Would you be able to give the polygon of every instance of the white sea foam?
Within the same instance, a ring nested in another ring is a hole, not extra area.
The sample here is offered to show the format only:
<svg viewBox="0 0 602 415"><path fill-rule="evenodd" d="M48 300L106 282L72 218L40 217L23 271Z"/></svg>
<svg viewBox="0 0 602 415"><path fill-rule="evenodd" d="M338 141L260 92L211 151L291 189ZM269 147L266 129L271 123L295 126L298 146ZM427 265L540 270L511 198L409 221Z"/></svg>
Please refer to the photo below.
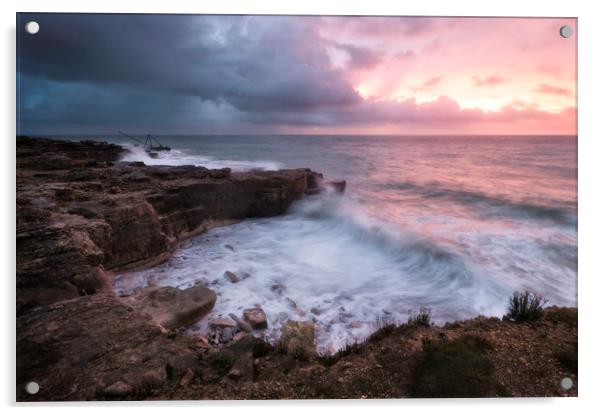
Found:
<svg viewBox="0 0 602 415"><path fill-rule="evenodd" d="M376 320L383 317L403 323L422 306L431 309L434 320L440 322L484 314L502 315L508 295L513 289L482 276L486 274L462 257L426 240L400 232L391 224L376 221L360 213L354 204L337 195L327 195L307 199L295 205L289 215L276 218L245 221L231 226L215 229L204 235L184 243L181 249L166 263L150 270L122 276L114 282L118 291L134 290L151 282L184 288L202 280L219 295L212 315L242 314L242 309L258 305L266 311L269 323L268 338L275 341L283 324L289 319L298 320L313 319L318 327L317 342L320 353L324 353L363 339L376 328ZM244 278L235 285L222 277L227 269ZM196 328L202 331L206 326L201 324Z"/></svg>
<svg viewBox="0 0 602 415"><path fill-rule="evenodd" d="M122 159L124 161L141 161L148 165L171 165L175 166L188 165L202 166L211 169L218 169L227 167L235 171L264 170L277 170L282 168L281 164L275 161L261 160L243 160L223 159L195 154L176 149L169 151L160 151L156 152L158 158L153 158L141 147L128 144L121 144L129 150Z"/></svg>

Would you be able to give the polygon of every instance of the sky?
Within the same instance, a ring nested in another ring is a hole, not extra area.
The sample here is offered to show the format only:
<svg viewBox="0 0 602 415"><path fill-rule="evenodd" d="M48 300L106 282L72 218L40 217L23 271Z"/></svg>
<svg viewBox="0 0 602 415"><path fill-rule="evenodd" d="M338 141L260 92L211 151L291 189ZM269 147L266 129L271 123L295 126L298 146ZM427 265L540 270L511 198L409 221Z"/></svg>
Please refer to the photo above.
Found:
<svg viewBox="0 0 602 415"><path fill-rule="evenodd" d="M576 134L576 19L528 18L469 18L299 16L37 14L18 14L17 73L18 134L115 134L119 130L137 134L567 134ZM26 21L37 20L41 30L33 36L24 31ZM558 35L561 25L570 25L575 32L568 40Z"/></svg>

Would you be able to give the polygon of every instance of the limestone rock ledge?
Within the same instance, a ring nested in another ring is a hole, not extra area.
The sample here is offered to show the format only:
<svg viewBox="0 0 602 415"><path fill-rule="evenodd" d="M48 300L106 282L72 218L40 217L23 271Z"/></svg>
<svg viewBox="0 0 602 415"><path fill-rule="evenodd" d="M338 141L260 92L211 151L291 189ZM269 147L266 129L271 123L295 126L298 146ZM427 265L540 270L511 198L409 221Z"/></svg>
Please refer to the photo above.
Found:
<svg viewBox="0 0 602 415"><path fill-rule="evenodd" d="M113 144L89 142L76 143L38 138L17 137L17 314L34 307L107 290L110 286L106 272L152 265L167 258L181 239L207 230L215 226L248 218L282 214L297 199L316 186L322 176L307 169L234 173L227 169L212 170L193 166L147 166L140 162L118 162L125 149Z"/></svg>

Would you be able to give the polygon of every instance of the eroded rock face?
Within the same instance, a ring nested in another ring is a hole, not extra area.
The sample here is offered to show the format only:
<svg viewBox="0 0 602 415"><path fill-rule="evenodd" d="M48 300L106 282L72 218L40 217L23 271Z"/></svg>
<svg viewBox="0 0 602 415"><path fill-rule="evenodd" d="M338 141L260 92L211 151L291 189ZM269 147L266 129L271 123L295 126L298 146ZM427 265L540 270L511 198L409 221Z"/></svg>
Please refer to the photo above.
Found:
<svg viewBox="0 0 602 415"><path fill-rule="evenodd" d="M214 306L217 298L215 292L201 285L182 290L174 287L153 287L145 289L135 297L128 298L128 303L135 309L140 312L148 315L158 324L167 329L173 329L181 327L185 327L193 324L206 315Z"/></svg>
<svg viewBox="0 0 602 415"><path fill-rule="evenodd" d="M141 162L117 162L125 150L118 145L89 142L80 143L19 137L17 143L17 307L18 314L39 305L104 291L109 287L106 271L116 271L151 265L167 258L181 239L207 230L215 226L250 217L270 216L283 213L294 200L302 196L309 183L316 185L319 175L307 169L286 170L267 172L231 173L229 169L212 170L193 166L146 166Z"/></svg>

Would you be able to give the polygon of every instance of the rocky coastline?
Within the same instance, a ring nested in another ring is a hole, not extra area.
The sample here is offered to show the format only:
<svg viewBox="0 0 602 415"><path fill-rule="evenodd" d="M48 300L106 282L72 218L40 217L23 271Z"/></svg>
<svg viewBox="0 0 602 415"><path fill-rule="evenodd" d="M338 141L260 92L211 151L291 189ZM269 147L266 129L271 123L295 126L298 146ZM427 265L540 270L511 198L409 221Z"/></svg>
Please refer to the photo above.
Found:
<svg viewBox="0 0 602 415"><path fill-rule="evenodd" d="M477 336L488 344L474 352L487 360L491 383L477 396L576 396L577 387L567 391L559 389L560 377L576 378L576 367L571 366L571 356L576 354L577 328L576 309L548 308L539 322L519 323L492 318L480 318L439 327L413 322L383 325L364 343L348 347L333 356L318 356L313 345L314 329L312 321L290 321L284 328L277 344L272 345L252 335L266 327L266 315L260 308L252 307L239 316L209 321L214 333L209 338L187 335L185 328L211 312L217 295L202 284L183 290L170 287L150 287L133 296L117 297L111 288L111 277L118 272L151 266L167 259L183 239L246 218L282 215L296 199L320 192L327 184L320 173L305 169L235 173L227 169L213 170L192 166L148 166L140 162L119 161L126 150L118 145L96 142L72 142L17 136L17 260L17 400L218 399L371 398L421 397L412 385L420 366L439 345ZM28 395L23 387L32 380L41 386L38 394ZM345 191L344 181L329 184L337 191ZM225 275L232 282L245 276Z"/></svg>

